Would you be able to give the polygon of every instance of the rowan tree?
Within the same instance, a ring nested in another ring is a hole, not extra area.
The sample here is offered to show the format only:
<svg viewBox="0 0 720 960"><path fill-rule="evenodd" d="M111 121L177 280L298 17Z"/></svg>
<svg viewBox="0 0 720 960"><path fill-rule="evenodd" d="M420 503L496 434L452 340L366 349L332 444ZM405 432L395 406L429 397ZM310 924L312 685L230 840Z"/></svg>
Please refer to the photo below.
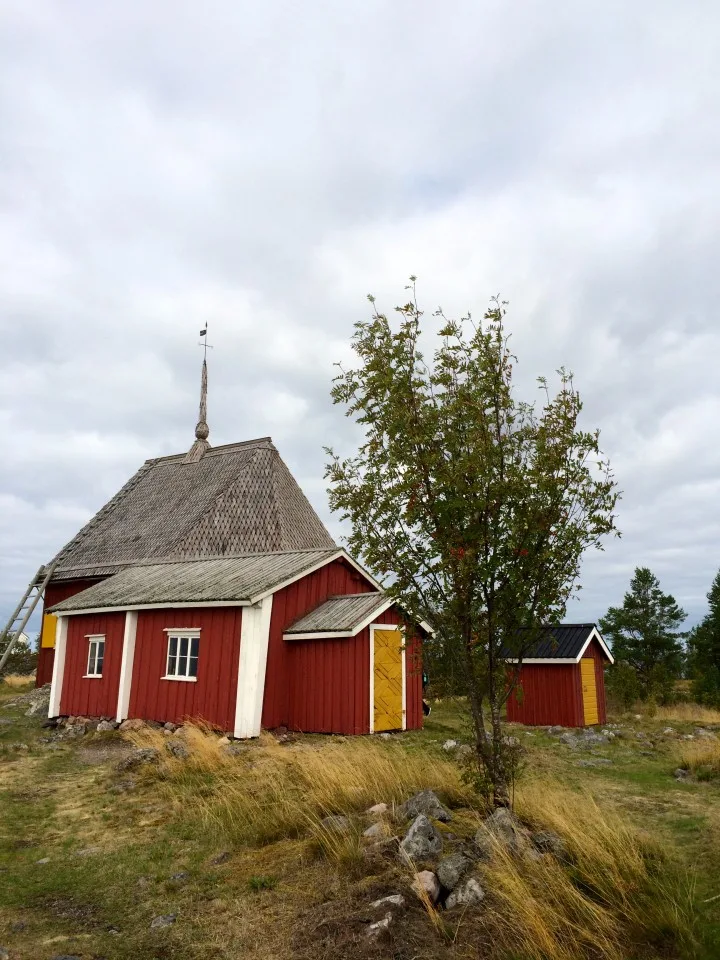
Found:
<svg viewBox="0 0 720 960"><path fill-rule="evenodd" d="M436 311L437 346L429 362L420 351L421 318L412 277L411 301L396 309L396 325L373 305L371 318L356 324L352 344L359 365L336 376L331 396L365 432L356 454L344 458L327 449L330 505L350 524L349 548L388 583L387 593L407 611L409 619L430 623L467 695L475 740L480 787L494 805L508 805L511 773L501 725L503 705L516 687L522 657L536 644L543 626L560 621L577 584L581 556L616 530L614 511L618 494L607 459L599 449L599 432L579 428L582 405L570 374L560 369L556 395L541 377L542 408L515 398L512 388L513 361L505 326L506 304L494 299L480 324L467 315L457 322Z"/></svg>
<svg viewBox="0 0 720 960"><path fill-rule="evenodd" d="M646 567L637 567L621 607L611 607L599 622L603 635L610 641L616 662L628 664L636 673L641 697L645 698L655 695L668 698L674 682L681 675L684 653L681 626L687 615L671 595L662 592L658 578Z"/></svg>

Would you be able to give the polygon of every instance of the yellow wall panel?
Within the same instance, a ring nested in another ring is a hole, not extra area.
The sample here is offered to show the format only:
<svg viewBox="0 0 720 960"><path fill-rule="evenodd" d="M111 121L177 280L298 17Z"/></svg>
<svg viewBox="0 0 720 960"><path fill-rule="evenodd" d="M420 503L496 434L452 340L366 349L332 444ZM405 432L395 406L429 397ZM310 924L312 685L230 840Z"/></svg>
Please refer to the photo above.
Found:
<svg viewBox="0 0 720 960"><path fill-rule="evenodd" d="M55 644L57 617L51 614L44 614L43 619L41 637L41 648L54 648Z"/></svg>

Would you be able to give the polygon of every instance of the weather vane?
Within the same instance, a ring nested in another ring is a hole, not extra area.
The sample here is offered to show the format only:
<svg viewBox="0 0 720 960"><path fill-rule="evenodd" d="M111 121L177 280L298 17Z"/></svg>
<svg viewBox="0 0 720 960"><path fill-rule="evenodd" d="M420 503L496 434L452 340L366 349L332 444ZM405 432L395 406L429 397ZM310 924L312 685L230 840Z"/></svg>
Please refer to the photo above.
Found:
<svg viewBox="0 0 720 960"><path fill-rule="evenodd" d="M207 336L208 324L206 323L203 329L202 328L199 335L205 339L197 345L204 347L204 361L207 357L207 349L213 349L213 346L207 342Z"/></svg>

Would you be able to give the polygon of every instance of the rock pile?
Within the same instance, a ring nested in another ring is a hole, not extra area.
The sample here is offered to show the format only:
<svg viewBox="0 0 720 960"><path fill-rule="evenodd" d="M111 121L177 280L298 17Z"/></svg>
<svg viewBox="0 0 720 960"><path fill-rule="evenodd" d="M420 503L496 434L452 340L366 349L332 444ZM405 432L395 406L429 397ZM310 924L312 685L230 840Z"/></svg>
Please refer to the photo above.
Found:
<svg viewBox="0 0 720 960"><path fill-rule="evenodd" d="M568 865L572 860L562 837L550 831L531 831L508 809L498 808L482 822L472 842L460 841L441 827L452 819L452 815L431 790L425 790L412 797L393 811L384 804L376 804L365 813L375 821L362 834L367 843L366 850L369 854L395 855L413 871L409 889L423 902L447 910L480 906L487 896L482 876L483 866L500 850L512 856L536 860L546 856ZM370 907L372 914L383 914L369 923L366 932L369 938L376 939L389 931L406 902L402 892L371 902ZM404 821L404 835L388 837L391 830ZM385 833L385 839L378 842L377 837ZM446 844L452 844L452 849L445 850Z"/></svg>

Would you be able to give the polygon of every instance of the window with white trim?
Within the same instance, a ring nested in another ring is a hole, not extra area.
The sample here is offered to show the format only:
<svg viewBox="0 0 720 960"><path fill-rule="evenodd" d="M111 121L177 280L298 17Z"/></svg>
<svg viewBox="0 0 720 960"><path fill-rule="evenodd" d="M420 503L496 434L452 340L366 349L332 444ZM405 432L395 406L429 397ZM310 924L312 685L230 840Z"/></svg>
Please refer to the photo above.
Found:
<svg viewBox="0 0 720 960"><path fill-rule="evenodd" d="M187 631L173 630L168 632L168 639L167 662L165 679L197 680L200 631Z"/></svg>
<svg viewBox="0 0 720 960"><path fill-rule="evenodd" d="M89 645L86 677L101 677L103 668L105 641L105 635L93 635L87 637Z"/></svg>

